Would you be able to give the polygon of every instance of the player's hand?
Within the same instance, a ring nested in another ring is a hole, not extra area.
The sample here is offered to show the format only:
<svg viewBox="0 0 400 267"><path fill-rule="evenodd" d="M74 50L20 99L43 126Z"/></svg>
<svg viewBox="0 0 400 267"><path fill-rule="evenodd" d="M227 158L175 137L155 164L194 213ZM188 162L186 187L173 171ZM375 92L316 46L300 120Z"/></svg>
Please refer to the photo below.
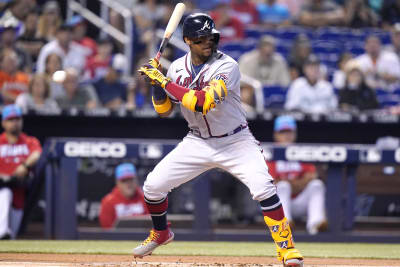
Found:
<svg viewBox="0 0 400 267"><path fill-rule="evenodd" d="M162 70L162 66L160 62L155 58L151 58L148 62L149 65L161 71Z"/></svg>
<svg viewBox="0 0 400 267"><path fill-rule="evenodd" d="M223 80L214 80L210 81L208 86L203 89L204 92L205 90L205 98L203 106L203 115L207 114L211 109L215 108L215 105L223 101L227 95L227 89L225 84Z"/></svg>
<svg viewBox="0 0 400 267"><path fill-rule="evenodd" d="M16 169L13 174L13 176L16 176L18 178L23 178L27 176L29 171L23 164L20 164Z"/></svg>
<svg viewBox="0 0 400 267"><path fill-rule="evenodd" d="M153 82L159 85L163 88L165 88L165 87L170 80L170 79L165 77L158 69L150 65L144 65L138 70L141 74L146 76Z"/></svg>

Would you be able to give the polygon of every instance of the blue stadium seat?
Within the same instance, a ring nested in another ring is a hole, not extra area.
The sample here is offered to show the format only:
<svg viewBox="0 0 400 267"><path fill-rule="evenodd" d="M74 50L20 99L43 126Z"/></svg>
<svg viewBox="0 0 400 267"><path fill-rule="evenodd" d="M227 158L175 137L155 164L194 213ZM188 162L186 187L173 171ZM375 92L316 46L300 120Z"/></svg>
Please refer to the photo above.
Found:
<svg viewBox="0 0 400 267"><path fill-rule="evenodd" d="M285 101L286 98L287 88L283 88L279 86L264 86L263 88L264 102L264 107L267 108L283 108Z"/></svg>

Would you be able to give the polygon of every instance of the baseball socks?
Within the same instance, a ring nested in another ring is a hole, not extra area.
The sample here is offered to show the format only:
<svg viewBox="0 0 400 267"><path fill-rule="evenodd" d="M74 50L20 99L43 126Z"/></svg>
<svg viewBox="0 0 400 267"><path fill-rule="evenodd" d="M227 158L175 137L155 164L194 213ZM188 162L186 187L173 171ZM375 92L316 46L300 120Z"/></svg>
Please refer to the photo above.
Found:
<svg viewBox="0 0 400 267"><path fill-rule="evenodd" d="M155 200L150 200L145 197L146 205L150 213L152 220L154 228L150 230L150 233L147 239L141 244L133 250L133 256L141 258L152 253L157 247L161 245L165 245L172 241L174 237L174 233L169 229L167 222L167 217L168 199L166 196L164 199L153 201Z"/></svg>
<svg viewBox="0 0 400 267"><path fill-rule="evenodd" d="M271 235L276 245L277 251L277 256L278 260L282 262L284 266L299 267L303 267L303 257L299 251L294 247L294 243L291 230L288 222L284 214L283 208L278 195L275 194L271 197L260 202L265 222L269 229L270 229Z"/></svg>

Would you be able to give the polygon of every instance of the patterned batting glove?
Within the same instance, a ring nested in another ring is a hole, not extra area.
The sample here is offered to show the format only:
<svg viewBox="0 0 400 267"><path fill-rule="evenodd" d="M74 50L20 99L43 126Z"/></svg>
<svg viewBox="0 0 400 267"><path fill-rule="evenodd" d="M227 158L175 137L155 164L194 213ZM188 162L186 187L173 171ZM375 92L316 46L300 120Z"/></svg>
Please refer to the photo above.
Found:
<svg viewBox="0 0 400 267"><path fill-rule="evenodd" d="M170 83L170 79L165 77L159 70L154 67L150 65L144 65L138 70L142 75L146 75L151 81L159 85L163 88L165 88L168 83L169 81Z"/></svg>

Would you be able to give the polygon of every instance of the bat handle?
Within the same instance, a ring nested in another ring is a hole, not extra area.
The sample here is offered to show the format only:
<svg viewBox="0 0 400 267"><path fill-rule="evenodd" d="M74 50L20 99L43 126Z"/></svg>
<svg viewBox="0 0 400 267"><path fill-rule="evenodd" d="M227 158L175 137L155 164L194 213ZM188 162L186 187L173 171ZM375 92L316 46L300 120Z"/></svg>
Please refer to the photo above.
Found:
<svg viewBox="0 0 400 267"><path fill-rule="evenodd" d="M169 39L170 38L165 37L163 38L158 51L155 57L155 58L158 62L164 50L168 43Z"/></svg>

